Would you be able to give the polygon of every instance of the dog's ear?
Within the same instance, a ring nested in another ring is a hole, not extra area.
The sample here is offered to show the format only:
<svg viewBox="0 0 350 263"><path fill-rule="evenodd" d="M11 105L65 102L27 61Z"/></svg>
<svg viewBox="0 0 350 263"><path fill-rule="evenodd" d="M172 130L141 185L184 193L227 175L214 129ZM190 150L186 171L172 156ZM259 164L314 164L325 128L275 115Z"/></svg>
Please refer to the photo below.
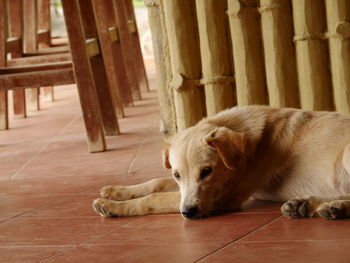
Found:
<svg viewBox="0 0 350 263"><path fill-rule="evenodd" d="M207 143L211 146L215 148L219 156L222 160L226 167L230 169L238 168L241 164L246 145L246 140L244 134L233 131L225 127L220 127L211 133L206 139Z"/></svg>
<svg viewBox="0 0 350 263"><path fill-rule="evenodd" d="M171 169L171 165L169 161L169 153L170 143L164 143L163 146L162 156L163 158L163 166L168 169Z"/></svg>

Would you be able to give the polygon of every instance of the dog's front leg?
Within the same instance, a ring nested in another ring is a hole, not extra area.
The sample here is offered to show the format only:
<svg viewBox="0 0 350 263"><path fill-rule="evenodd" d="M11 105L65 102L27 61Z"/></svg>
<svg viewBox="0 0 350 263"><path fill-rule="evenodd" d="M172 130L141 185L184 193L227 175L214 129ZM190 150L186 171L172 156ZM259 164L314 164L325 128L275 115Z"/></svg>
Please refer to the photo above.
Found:
<svg viewBox="0 0 350 263"><path fill-rule="evenodd" d="M180 196L180 192L163 192L161 193L153 193L149 195L139 198L129 200L125 201L118 201L101 198L96 199L93 203L93 207L96 212L102 216L107 217L115 217L145 215L153 214L174 213L179 213Z"/></svg>
<svg viewBox="0 0 350 263"><path fill-rule="evenodd" d="M178 191L178 185L172 177L166 178L158 178L139 184L135 185L123 186L111 186L111 185L103 187L100 191L101 197L105 198L119 201L132 199L141 197L157 192L161 192Z"/></svg>

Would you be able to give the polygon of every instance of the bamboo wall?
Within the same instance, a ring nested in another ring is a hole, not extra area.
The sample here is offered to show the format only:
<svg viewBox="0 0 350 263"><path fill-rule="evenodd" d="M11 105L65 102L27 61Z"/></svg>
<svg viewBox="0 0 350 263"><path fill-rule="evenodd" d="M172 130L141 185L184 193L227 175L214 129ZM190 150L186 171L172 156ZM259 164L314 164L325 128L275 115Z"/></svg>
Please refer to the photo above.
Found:
<svg viewBox="0 0 350 263"><path fill-rule="evenodd" d="M236 105L267 104L277 107L292 107L310 110L333 110L350 114L350 0L144 0L148 9L153 40L158 80L163 133L170 136L193 125L206 116L211 116L222 110Z"/></svg>

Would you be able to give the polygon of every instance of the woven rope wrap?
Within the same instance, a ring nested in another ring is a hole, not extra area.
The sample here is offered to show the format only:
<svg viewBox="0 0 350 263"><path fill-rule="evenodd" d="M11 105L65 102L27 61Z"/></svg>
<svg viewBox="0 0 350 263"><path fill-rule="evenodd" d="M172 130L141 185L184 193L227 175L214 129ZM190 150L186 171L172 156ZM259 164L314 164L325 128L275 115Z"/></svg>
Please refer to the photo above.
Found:
<svg viewBox="0 0 350 263"><path fill-rule="evenodd" d="M336 26L336 30L335 32L317 33L313 33L307 32L303 34L299 34L294 36L293 41L298 41L319 40L324 40L334 38L345 40L350 39L350 23L345 21L340 23Z"/></svg>
<svg viewBox="0 0 350 263"><path fill-rule="evenodd" d="M272 9L283 8L288 7L289 9L290 5L287 3L289 2L274 2L276 3L264 5L259 8L258 9L258 10L260 14L270 11L274 10Z"/></svg>
<svg viewBox="0 0 350 263"><path fill-rule="evenodd" d="M144 3L146 7L152 7L159 6L160 2L159 1L161 0L144 0Z"/></svg>
<svg viewBox="0 0 350 263"><path fill-rule="evenodd" d="M200 79L189 79L185 77L181 74L176 74L172 79L170 83L171 86L179 92L187 90L191 88L200 86L217 84L224 85L232 85L235 81L234 77L230 76L218 76L208 77Z"/></svg>
<svg viewBox="0 0 350 263"><path fill-rule="evenodd" d="M236 0L230 5L229 10L225 11L229 18L230 17L235 18L239 18L244 15L247 15L253 13L258 13L258 6L249 6L243 3L240 0Z"/></svg>

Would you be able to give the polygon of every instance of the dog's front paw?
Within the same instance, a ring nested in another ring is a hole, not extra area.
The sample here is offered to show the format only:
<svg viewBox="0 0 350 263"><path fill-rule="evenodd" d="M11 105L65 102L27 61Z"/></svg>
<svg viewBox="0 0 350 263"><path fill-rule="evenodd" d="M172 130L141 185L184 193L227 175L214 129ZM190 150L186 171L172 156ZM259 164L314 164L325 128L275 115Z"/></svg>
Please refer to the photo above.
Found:
<svg viewBox="0 0 350 263"><path fill-rule="evenodd" d="M340 219L347 218L348 216L347 212L347 208L343 201L342 200L338 200L336 201L326 202L319 206L318 210L317 208L317 213L322 217L328 219L334 220L335 219Z"/></svg>
<svg viewBox="0 0 350 263"><path fill-rule="evenodd" d="M310 208L310 204L308 198L298 198L286 202L282 205L281 210L282 214L285 216L292 218L302 218L311 217L313 216L313 212Z"/></svg>
<svg viewBox="0 0 350 263"><path fill-rule="evenodd" d="M94 200L92 205L95 212L99 214L104 217L115 217L119 216L115 213L115 204L113 203L114 201L102 198L99 198Z"/></svg>
<svg viewBox="0 0 350 263"><path fill-rule="evenodd" d="M104 187L100 190L100 196L103 198L115 200L119 201L131 199L130 197L131 197L127 190L125 188L127 187L123 186L113 186L109 185Z"/></svg>

